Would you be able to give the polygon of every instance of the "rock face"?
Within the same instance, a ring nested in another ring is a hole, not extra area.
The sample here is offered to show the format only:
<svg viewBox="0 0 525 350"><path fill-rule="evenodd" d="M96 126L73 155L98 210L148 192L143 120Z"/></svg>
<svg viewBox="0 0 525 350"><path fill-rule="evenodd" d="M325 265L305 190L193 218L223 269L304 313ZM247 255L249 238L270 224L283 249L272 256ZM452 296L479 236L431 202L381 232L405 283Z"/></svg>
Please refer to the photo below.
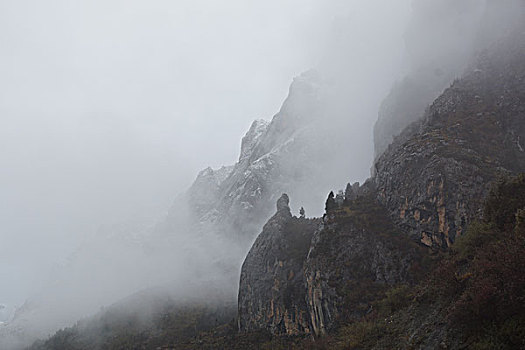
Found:
<svg viewBox="0 0 525 350"><path fill-rule="evenodd" d="M379 200L387 207L395 222L413 238L428 246L449 247L464 230L469 222L481 215L481 203L487 192L490 183L501 176L523 171L525 167L525 154L521 143L525 136L525 63L525 48L522 40L508 40L479 58L478 63L461 79L453 83L430 107L423 120L414 124L401 134L375 164L375 183L377 187Z"/></svg>
<svg viewBox="0 0 525 350"><path fill-rule="evenodd" d="M369 193L346 201L336 210L327 214L319 226L319 221L292 217L287 206L288 198L283 196L278 203L278 211L268 222L252 247L242 267L239 292L239 327L242 332L265 329L275 334L298 335L303 334L321 335L334 326L341 317L359 317L370 311L374 293L388 286L410 282L414 262L420 251L405 236L395 229L386 212Z"/></svg>
<svg viewBox="0 0 525 350"><path fill-rule="evenodd" d="M239 163L249 160L262 135L266 132L269 123L264 120L260 119L254 121L251 126L249 130L243 138L241 144L241 151L239 159Z"/></svg>
<svg viewBox="0 0 525 350"><path fill-rule="evenodd" d="M388 286L411 282L415 262L420 252L402 233L393 226L384 208L379 205L371 195L366 195L347 201L334 212L328 212L325 217L323 227L314 234L309 253L304 265L308 311L312 333L316 335L324 334L337 323L339 319L357 319L372 310L372 300L376 297L375 293Z"/></svg>
<svg viewBox="0 0 525 350"><path fill-rule="evenodd" d="M482 215L482 203L492 182L504 175L510 175L525 171L525 51L524 28L520 27L481 55L461 79L456 80L434 102L420 119L406 128L377 160L374 166L374 176L362 186L348 186L345 194L330 195L326 205L327 211L320 226L313 235L307 255L302 262L285 254L291 244L276 244L290 215L274 217L253 246L243 268L239 298L240 328L246 330L265 329L282 334L307 334L322 335L337 325L339 320L358 319L372 310L372 300L387 286L410 283L419 273L422 257L435 249L446 249L464 232L468 224ZM286 281L284 272L292 270L304 278L301 292L299 280L291 279ZM280 326L283 314L296 320L292 327ZM279 301L292 296L295 303L286 305ZM295 292L285 294L291 287Z"/></svg>
<svg viewBox="0 0 525 350"><path fill-rule="evenodd" d="M225 166L217 170L213 170L210 166L199 173L196 179L190 189L188 198L196 216L201 217L212 215L213 208L212 204L219 199L219 195L222 183L230 175L233 170L233 166Z"/></svg>
<svg viewBox="0 0 525 350"><path fill-rule="evenodd" d="M261 329L267 329L276 334L287 334L291 335L309 333L309 327L308 316L306 312L303 266L313 233L320 221L294 217L290 213L288 196L283 194L277 203L277 212L268 222L250 250L242 267L240 281L238 305L239 313L239 330L244 331L249 331Z"/></svg>
<svg viewBox="0 0 525 350"><path fill-rule="evenodd" d="M410 243L406 237L393 226L385 211L370 194L347 201L334 212L328 212L325 217L323 227L314 234L308 256L305 262L305 278L307 293L307 304L312 334L323 335L337 323L339 319L357 319L372 310L371 303L377 292L386 287L402 283L410 283L414 270L414 263L420 252L416 246Z"/></svg>

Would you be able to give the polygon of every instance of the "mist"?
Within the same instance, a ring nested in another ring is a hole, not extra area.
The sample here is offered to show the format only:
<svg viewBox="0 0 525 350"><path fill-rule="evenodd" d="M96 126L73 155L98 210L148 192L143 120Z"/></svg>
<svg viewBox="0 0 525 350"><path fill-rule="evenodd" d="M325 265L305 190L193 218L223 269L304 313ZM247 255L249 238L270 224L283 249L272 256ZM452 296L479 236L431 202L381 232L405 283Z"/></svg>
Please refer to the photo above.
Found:
<svg viewBox="0 0 525 350"><path fill-rule="evenodd" d="M322 216L324 194L345 186L347 182L367 180L374 157L373 128L385 96L408 76L432 85L413 113L417 114L471 62L471 58L511 26L519 1L509 1L504 9L490 1L386 1L300 0L252 2L236 0L158 1L0 1L0 148L0 231L0 306L0 321L10 321L17 307L41 309L23 316L36 336L42 337L138 291L163 286L181 297L191 295L197 284L212 280L230 287L232 297L236 294L237 272L249 246L202 228L196 231L188 213L186 192L201 169L233 165L238 161L242 139L255 118L271 121L287 97L292 80L312 68L321 76L318 125L323 125L342 140L337 158L324 184L306 193L303 186L290 189L293 211L304 205L309 216ZM161 228L168 219L179 227ZM384 138L390 140L399 130L395 129ZM498 30L486 31L486 22ZM299 99L298 105L312 102Z"/></svg>
<svg viewBox="0 0 525 350"><path fill-rule="evenodd" d="M2 243L0 275L3 281L2 302L20 305L53 265L61 262L86 238L97 232L100 226L132 221L141 226L154 225L166 210L176 194L188 187L198 171L204 167L232 163L237 156L240 138L254 118L271 116L279 108L292 77L313 65L315 48L303 40L311 30L307 26L318 14L319 3L311 1L299 7L297 1L282 5L275 2L248 5L240 1L231 1L220 5L212 1L156 2L89 1L72 3L68 1L1 1L0 6L0 68L0 114L4 124L0 132L2 171L0 175ZM318 27L327 27L331 14L327 13L316 19L325 22Z"/></svg>

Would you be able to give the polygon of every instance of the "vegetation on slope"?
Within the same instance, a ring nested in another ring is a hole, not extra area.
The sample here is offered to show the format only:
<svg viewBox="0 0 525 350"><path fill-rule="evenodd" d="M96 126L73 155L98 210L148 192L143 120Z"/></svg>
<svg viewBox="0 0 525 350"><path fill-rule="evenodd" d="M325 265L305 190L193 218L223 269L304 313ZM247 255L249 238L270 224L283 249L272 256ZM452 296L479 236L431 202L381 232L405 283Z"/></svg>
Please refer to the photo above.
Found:
<svg viewBox="0 0 525 350"><path fill-rule="evenodd" d="M402 286L391 289L385 298L377 302L375 311L358 322L350 323L340 328L333 340L333 349L374 348L418 348L435 344L445 348L498 349L516 349L525 347L525 226L524 222L525 194L525 176L521 175L516 178L502 181L494 187L486 201L484 220L471 225L465 235L459 238L453 248L443 259L435 270L430 273L429 277L412 290Z"/></svg>

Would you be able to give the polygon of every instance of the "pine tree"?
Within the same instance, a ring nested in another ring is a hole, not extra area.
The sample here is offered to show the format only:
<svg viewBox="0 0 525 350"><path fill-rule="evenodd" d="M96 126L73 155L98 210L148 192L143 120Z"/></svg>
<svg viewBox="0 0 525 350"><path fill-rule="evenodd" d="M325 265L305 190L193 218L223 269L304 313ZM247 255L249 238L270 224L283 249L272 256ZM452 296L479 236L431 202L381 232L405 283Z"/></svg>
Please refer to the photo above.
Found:
<svg viewBox="0 0 525 350"><path fill-rule="evenodd" d="M299 213L301 218L305 218L305 211L303 207L301 207Z"/></svg>

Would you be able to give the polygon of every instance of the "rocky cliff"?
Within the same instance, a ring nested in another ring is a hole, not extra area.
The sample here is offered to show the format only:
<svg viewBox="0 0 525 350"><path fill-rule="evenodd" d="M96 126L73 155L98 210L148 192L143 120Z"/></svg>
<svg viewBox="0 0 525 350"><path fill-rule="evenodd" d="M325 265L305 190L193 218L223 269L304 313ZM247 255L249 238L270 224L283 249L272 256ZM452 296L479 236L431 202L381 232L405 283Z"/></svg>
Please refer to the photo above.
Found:
<svg viewBox="0 0 525 350"><path fill-rule="evenodd" d="M422 254L421 249L392 224L387 212L367 189L361 189L361 194L347 194L346 199L328 212L321 221L292 217L287 206L288 197L283 196L278 203L278 211L267 223L248 254L242 268L239 291L239 328L243 332L266 329L276 334L299 335L303 334L322 335L334 327L340 319L357 319L371 310L373 300L390 286L405 283L411 283L419 272L417 264Z"/></svg>
<svg viewBox="0 0 525 350"><path fill-rule="evenodd" d="M471 220L479 218L481 205L491 182L502 176L523 171L525 167L525 154L521 142L525 137L525 110L523 98L525 94L525 48L523 40L507 40L479 57L476 64L460 79L454 82L430 107L422 120L412 125L399 136L376 163L374 180L378 190L378 198L388 209L394 221L413 238L429 246L450 247L457 235L461 235Z"/></svg>
<svg viewBox="0 0 525 350"><path fill-rule="evenodd" d="M251 249L242 267L238 301L239 317L239 330L244 331L251 331L267 327L273 334L296 334L309 332L309 324L306 311L303 268L303 262L306 257L313 232L318 228L319 220L293 217L290 212L288 195L282 195L277 202L277 212L266 224Z"/></svg>
<svg viewBox="0 0 525 350"><path fill-rule="evenodd" d="M270 322L258 322L259 313L250 313L260 305L269 305L275 298L270 291L279 274L274 270L266 270L267 262L256 257L277 255L281 252L271 244L265 245L283 234L284 230L267 230L263 233L265 237L252 247L241 275L239 300L244 304L238 311L244 327L269 329L273 332L322 335L337 327L339 322L357 320L372 312L379 299L388 297L385 291L397 285L411 285L426 268L429 259L436 251L449 249L473 221L481 219L484 201L492 184L499 179L525 171L525 154L522 141L525 137L525 42L521 26L479 55L463 76L452 83L431 105L420 119L407 127L377 160L374 166L374 176L361 187L349 187L345 195L329 196L323 221L312 237L308 254L302 262L303 290L293 295L305 300L307 308L294 313L301 316L300 327L277 328ZM300 285L298 281L284 283L279 279L279 292ZM262 281L257 286L259 290L251 290L253 280ZM292 260L296 271L302 263ZM283 267L292 259L279 260ZM307 314L308 326L303 321L302 316Z"/></svg>
<svg viewBox="0 0 525 350"><path fill-rule="evenodd" d="M341 320L357 319L372 311L372 302L387 288L394 285L413 282L421 252L418 247L411 243L391 222L384 208L371 195L364 195L352 200L347 199L336 209L327 212L321 227L314 235L304 267L307 309L310 320L311 332L316 335L326 334Z"/></svg>

